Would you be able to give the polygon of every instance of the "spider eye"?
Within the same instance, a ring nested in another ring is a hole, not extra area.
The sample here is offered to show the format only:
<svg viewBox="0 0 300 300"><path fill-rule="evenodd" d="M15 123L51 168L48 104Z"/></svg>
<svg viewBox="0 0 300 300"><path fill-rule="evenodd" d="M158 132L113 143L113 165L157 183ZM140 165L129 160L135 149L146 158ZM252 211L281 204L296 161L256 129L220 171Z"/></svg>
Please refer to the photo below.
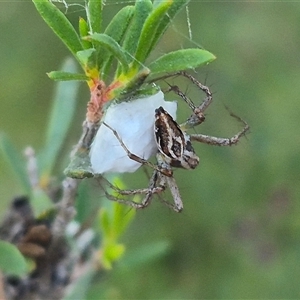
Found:
<svg viewBox="0 0 300 300"><path fill-rule="evenodd" d="M199 163L199 158L196 154L190 140L190 138L187 134L183 134L185 135L185 142L186 140L183 156L183 158L186 164L183 167L187 169L195 169Z"/></svg>
<svg viewBox="0 0 300 300"><path fill-rule="evenodd" d="M194 153L194 148L193 148L191 143L189 139L187 140L186 141L185 148L186 150Z"/></svg>
<svg viewBox="0 0 300 300"><path fill-rule="evenodd" d="M199 162L199 158L194 152L190 152L187 154L186 152L183 157L186 163L186 166L185 164L184 168L189 169L194 169L198 166Z"/></svg>
<svg viewBox="0 0 300 300"><path fill-rule="evenodd" d="M168 114L161 105L159 108L155 109L155 117L157 118L158 117L162 114Z"/></svg>

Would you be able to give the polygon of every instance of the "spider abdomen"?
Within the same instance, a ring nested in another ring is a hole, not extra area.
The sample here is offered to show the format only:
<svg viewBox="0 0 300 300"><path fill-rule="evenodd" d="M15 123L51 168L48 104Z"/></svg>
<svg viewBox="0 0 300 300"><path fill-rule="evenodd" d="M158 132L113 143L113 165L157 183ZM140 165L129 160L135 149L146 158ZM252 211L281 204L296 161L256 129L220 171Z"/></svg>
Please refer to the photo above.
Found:
<svg viewBox="0 0 300 300"><path fill-rule="evenodd" d="M199 162L199 158L195 153L190 141L190 137L185 133L181 129L177 123L163 108L164 107L160 107L155 110L155 135L157 146L159 151L163 156L165 160L169 165L173 167L189 169L193 169L197 166Z"/></svg>

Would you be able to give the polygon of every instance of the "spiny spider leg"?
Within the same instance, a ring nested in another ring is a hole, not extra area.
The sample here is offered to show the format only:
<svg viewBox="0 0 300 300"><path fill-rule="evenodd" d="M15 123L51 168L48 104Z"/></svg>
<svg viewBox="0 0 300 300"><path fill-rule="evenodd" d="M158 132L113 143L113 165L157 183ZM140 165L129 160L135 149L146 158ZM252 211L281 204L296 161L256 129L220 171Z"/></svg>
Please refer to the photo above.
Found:
<svg viewBox="0 0 300 300"><path fill-rule="evenodd" d="M174 178L175 177L168 177L161 174L162 180L166 181L164 183L168 185L169 188L174 201L174 204L171 203L167 201L160 197L159 196L160 201L166 205L171 208L176 212L181 212L183 209L183 203L180 194L179 189Z"/></svg>
<svg viewBox="0 0 300 300"><path fill-rule="evenodd" d="M184 71L180 71L175 73L165 75L152 79L149 83L155 82L159 80L167 79L171 77L175 77L176 76L181 75L187 78L195 85L206 94L206 97L200 106L195 106L193 102L182 92L181 92L177 86L173 86L169 84L168 84L170 87L169 91L173 90L176 93L187 102L187 103L194 112L196 116L198 114L201 112L203 113L211 103L212 101L212 94L209 88L200 82L195 78L191 75L187 73ZM193 125L195 126L199 124L201 124L200 123Z"/></svg>
<svg viewBox="0 0 300 300"><path fill-rule="evenodd" d="M145 167L147 166L143 166L143 170L149 182L150 182L150 180L151 178L147 168ZM167 201L163 198L161 193L156 193L157 196L162 203L166 203ZM151 175L154 176L154 174Z"/></svg>
<svg viewBox="0 0 300 300"><path fill-rule="evenodd" d="M163 179L165 176L163 174L156 170L154 170L153 174L150 180L149 188L148 188L149 190L146 195L146 196L142 202L143 206L144 207L148 206L153 197L154 194L158 194L164 191L166 187L166 185ZM156 186L156 185L159 179L159 183L158 186Z"/></svg>
<svg viewBox="0 0 300 300"><path fill-rule="evenodd" d="M181 92L177 86L174 86L175 90L174 89L175 92L179 91L180 92L179 96L181 97L188 103L192 110L197 109L198 109L202 112L204 112L211 103L212 101L212 94L209 88L197 80L196 78L184 71L178 71L178 72L171 74L164 75L153 79L148 82L148 83L152 83L157 81L166 79L180 75L181 75L187 78L195 85L206 94L206 97L200 106L195 106L191 100L183 93ZM171 88L170 90L172 90L172 85L168 84Z"/></svg>
<svg viewBox="0 0 300 300"><path fill-rule="evenodd" d="M104 180L109 184L110 188L117 192L119 195L126 196L131 196L135 195L144 194L145 196L142 202L141 203L133 201L121 199L116 196L112 195L105 191L105 194L108 199L123 204L125 204L137 209L141 209L147 207L150 203L152 199L154 194L158 194L164 191L165 189L165 183L160 176L165 176L161 174L160 173L159 171L155 170L150 180L150 183L148 188L132 190L122 190L118 188L112 184L106 179ZM156 186L158 181L159 179L159 184L160 185Z"/></svg>
<svg viewBox="0 0 300 300"><path fill-rule="evenodd" d="M216 137L200 134L191 134L190 137L192 141L196 141L204 143L211 145L224 146L229 146L237 144L239 141L240 137L244 136L246 133L250 128L249 126L244 120L232 113L229 114L233 117L244 124L244 128L239 132L237 134L230 138L224 138Z"/></svg>
<svg viewBox="0 0 300 300"><path fill-rule="evenodd" d="M187 121L182 124L180 124L180 126L182 130L186 130L194 127L204 122L205 121L205 117L203 111L194 105L194 104L189 97L180 90L178 86L174 85L169 85L170 87L168 91L172 91L174 92L184 100L189 106L192 109L193 113L188 119ZM206 101L207 97L206 99L203 101Z"/></svg>
<svg viewBox="0 0 300 300"><path fill-rule="evenodd" d="M211 103L212 101L212 94L210 90L207 86L204 85L191 75L185 72L185 71L181 71L177 73L187 78L195 85L200 89L206 94L206 97L202 103L197 109L198 109L202 112L204 112Z"/></svg>
<svg viewBox="0 0 300 300"><path fill-rule="evenodd" d="M206 97L200 106L196 107L192 101L182 92L180 90L177 86L173 86L169 85L171 90L181 97L190 107L193 111L194 114L184 123L180 125L181 130L186 130L194 127L202 123L205 119L204 112L212 102L212 94L207 86L204 85L191 75L183 71L176 73L187 78L201 90L206 94ZM205 135L199 134L191 134L190 136L192 141L196 141L212 145L227 146L237 144L241 136L245 135L246 132L250 129L248 124L242 119L231 112L230 111L230 116L235 118L244 124L244 128L234 136L230 138L222 138Z"/></svg>
<svg viewBox="0 0 300 300"><path fill-rule="evenodd" d="M179 96L188 104L192 111L194 111L196 108L195 104L192 101L186 94L181 91L177 85L172 85L167 82L168 86L169 84L169 89L165 91L168 92L172 91L174 92Z"/></svg>
<svg viewBox="0 0 300 300"><path fill-rule="evenodd" d="M191 75L184 71L180 71L173 74L169 74L159 77L153 79L149 81L149 83L181 75L187 78L195 85L206 94L206 98L205 98L200 106L196 106L191 100L191 99L184 94L176 85L171 85L167 83L170 87L167 91L173 91L181 97L189 106L192 109L193 113L188 119L185 123L181 124L180 127L184 130L190 129L204 122L205 118L204 112L211 103L212 101L212 94L209 88L201 83L195 78Z"/></svg>
<svg viewBox="0 0 300 300"><path fill-rule="evenodd" d="M174 92L184 100L189 106L193 112L193 113L188 119L185 123L181 124L180 127L184 130L186 130L194 127L204 122L205 121L205 117L204 112L212 102L212 94L210 90L207 86L204 85L191 75L185 72L185 71L181 71L174 74L173 75L173 76L177 75L181 75L187 78L188 79L201 90L206 94L206 96L202 103L198 106L196 106L190 98L184 93L180 90L178 86L168 84L170 88L169 89L168 91L172 91Z"/></svg>
<svg viewBox="0 0 300 300"><path fill-rule="evenodd" d="M130 151L126 146L115 129L114 129L109 125L107 123L103 122L102 124L109 128L113 133L117 139L120 143L120 144L123 148L127 154L128 157L133 160L143 165L147 165L156 170L159 172L160 172L167 176L172 176L172 172L169 170L162 169L148 161L130 152Z"/></svg>

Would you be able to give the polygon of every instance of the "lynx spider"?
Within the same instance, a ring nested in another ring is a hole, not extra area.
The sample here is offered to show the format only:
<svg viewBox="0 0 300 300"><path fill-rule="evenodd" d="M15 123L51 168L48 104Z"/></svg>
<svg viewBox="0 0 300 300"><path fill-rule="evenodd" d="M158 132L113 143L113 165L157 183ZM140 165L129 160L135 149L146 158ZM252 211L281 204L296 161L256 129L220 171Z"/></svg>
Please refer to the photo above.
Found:
<svg viewBox="0 0 300 300"><path fill-rule="evenodd" d="M165 204L177 212L181 212L183 208L183 203L180 195L179 190L173 175L172 167L178 168L191 169L196 168L199 162L199 158L196 154L192 146L191 141L196 141L212 145L225 146L230 146L238 143L239 139L249 130L248 124L237 116L231 113L230 115L243 123L244 125L243 129L231 138L222 138L200 134L187 134L186 130L194 127L202 123L205 119L204 112L212 102L212 94L207 86L204 85L188 73L182 71L175 74L169 75L158 79L163 79L177 75L181 75L189 79L195 85L207 95L202 103L197 107L177 86L170 86L168 91L172 91L179 95L189 106L193 112L186 122L180 125L161 107L155 110L155 134L158 150L156 155L157 163L156 165L130 152L116 131L106 123L102 123L112 131L126 152L129 158L135 160L143 165L147 165L154 169L154 171L150 179L148 188L129 190L122 190L118 188L105 179L112 190L122 196L131 196L139 194L146 195L141 203L136 202L119 198L106 192L106 197L111 200L128 205L137 209L145 208L149 205L154 194L159 194L163 192L168 185L175 204L170 203L165 200L161 199Z"/></svg>

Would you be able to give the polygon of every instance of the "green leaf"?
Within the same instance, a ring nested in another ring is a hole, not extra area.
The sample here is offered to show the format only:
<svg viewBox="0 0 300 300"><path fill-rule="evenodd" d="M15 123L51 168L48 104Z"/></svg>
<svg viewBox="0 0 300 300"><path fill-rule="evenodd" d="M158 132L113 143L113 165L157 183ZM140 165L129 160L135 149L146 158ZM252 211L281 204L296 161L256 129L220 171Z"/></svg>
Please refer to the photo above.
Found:
<svg viewBox="0 0 300 300"><path fill-rule="evenodd" d="M0 270L4 273L8 275L21 276L25 275L27 271L27 266L25 258L23 256L17 248L16 246L7 242L3 241L0 240Z"/></svg>
<svg viewBox="0 0 300 300"><path fill-rule="evenodd" d="M108 247L106 247L106 253L104 255L112 262L113 262L120 259L120 258L123 254L125 250L125 246L122 244L113 244Z"/></svg>
<svg viewBox="0 0 300 300"><path fill-rule="evenodd" d="M147 244L139 247L131 251L127 251L125 256L124 257L119 263L120 270L121 269L132 269L135 267L141 267L143 264L151 262L167 253L170 247L170 245L168 241L160 241L158 242L152 242L151 244Z"/></svg>
<svg viewBox="0 0 300 300"><path fill-rule="evenodd" d="M90 182L86 180L83 180L80 184L78 188L78 191L76 197L75 208L77 213L76 214L75 218L79 223L84 224L89 223L89 220L93 219L94 215L97 211L98 206L100 205L98 197L93 197L93 193L92 195L91 190Z"/></svg>
<svg viewBox="0 0 300 300"><path fill-rule="evenodd" d="M79 33L81 38L82 38L88 35L89 29L89 27L85 19L84 19L80 17L79 20ZM93 47L92 43L88 42L89 41L82 40L81 42L83 46L84 49L88 49Z"/></svg>
<svg viewBox="0 0 300 300"><path fill-rule="evenodd" d="M31 188L31 187L26 169L26 165L24 160L18 151L4 133L0 133L0 149L5 158L8 162L11 168L19 180L26 193L30 194Z"/></svg>
<svg viewBox="0 0 300 300"><path fill-rule="evenodd" d="M119 203L109 201L107 208L102 207L99 216L99 222L100 228L103 233L103 240L117 241L120 236L126 229L130 223L133 219L137 211L133 209L128 209L128 207ZM115 177L110 180L114 186L118 186L121 189L125 189L125 185L119 177ZM114 191L108 191L111 192L114 196ZM137 198L133 200L138 201Z"/></svg>
<svg viewBox="0 0 300 300"><path fill-rule="evenodd" d="M71 80L80 81L85 81L89 80L89 77L84 74L73 73L61 71L52 71L48 73L47 72L48 77L53 80L58 81L73 81Z"/></svg>
<svg viewBox="0 0 300 300"><path fill-rule="evenodd" d="M50 176L50 174L55 164L57 157L64 142L75 112L78 87L79 87L78 82L72 81L68 81L64 82L58 82L53 105L46 135L46 140L44 149L41 154L39 162L41 166L41 175L46 177ZM69 59L63 63L62 69L66 72L76 72L76 67L73 60Z"/></svg>
<svg viewBox="0 0 300 300"><path fill-rule="evenodd" d="M100 224L100 227L104 235L104 239L109 237L110 236L111 228L111 223L110 216L107 209L106 208L102 208L100 211L100 216L99 214L100 220L99 219Z"/></svg>
<svg viewBox="0 0 300 300"><path fill-rule="evenodd" d="M116 57L122 65L125 73L128 69L128 61L123 49L121 47L115 40L106 34L101 34L95 33L91 35L86 37L85 39L98 43L103 47L109 51L110 51L112 55Z"/></svg>
<svg viewBox="0 0 300 300"><path fill-rule="evenodd" d="M149 0L138 0L135 4L134 11L134 15L129 27L126 33L122 46L126 53L130 54L129 60L130 62L134 60L134 57L135 53L141 33L143 27L146 19L149 15L151 12L153 8L152 2ZM119 67L116 72L116 77L118 76L122 73L122 69Z"/></svg>
<svg viewBox="0 0 300 300"><path fill-rule="evenodd" d="M93 48L88 48L90 49L83 50L76 53L76 55L81 64L84 68L85 71L92 69L97 67L97 60L96 53L97 50Z"/></svg>
<svg viewBox="0 0 300 300"><path fill-rule="evenodd" d="M116 42L120 44L121 40L122 40L134 14L134 6L126 6L117 13L113 18L107 27L104 33L113 38ZM112 61L114 57L110 52L101 50L98 54L98 65L101 66L101 72L102 76L104 76L103 80L105 80L107 76L109 76L110 69L112 65Z"/></svg>
<svg viewBox="0 0 300 300"><path fill-rule="evenodd" d="M87 15L90 27L90 31L93 33L99 33L101 32L102 22L102 9L103 5L102 0L89 0L88 4Z"/></svg>
<svg viewBox="0 0 300 300"><path fill-rule="evenodd" d="M156 33L152 41L152 43L150 47L149 46L150 51L154 48L159 40L175 17L178 12L190 2L190 0L174 0L171 6L168 11L168 13L164 15L159 25L158 26ZM162 4L161 3L165 2L165 0L155 0L153 4L154 8Z"/></svg>
<svg viewBox="0 0 300 300"><path fill-rule="evenodd" d="M132 209L128 210L128 207L119 203L113 203L113 206L114 216L112 225L116 238L119 238L121 235L127 228L132 221L136 213L136 210ZM133 200L136 201L136 199Z"/></svg>
<svg viewBox="0 0 300 300"><path fill-rule="evenodd" d="M85 299L86 299L86 294L88 289L90 288L93 277L95 276L97 272L96 265L91 263L89 266L88 270L87 270L80 276L78 276L78 279L69 284L67 291L66 289L66 295L61 299L64 300Z"/></svg>
<svg viewBox="0 0 300 300"><path fill-rule="evenodd" d="M111 269L112 267L112 263L120 259L122 255L123 255L125 251L125 247L123 244L111 243L109 244L104 246L102 250L103 250L102 259L102 264L105 269Z"/></svg>
<svg viewBox="0 0 300 300"><path fill-rule="evenodd" d="M30 202L32 206L35 218L40 218L42 214L43 215L48 215L47 212L52 210L54 208L54 204L46 193L40 188L35 188L30 199Z"/></svg>
<svg viewBox="0 0 300 300"><path fill-rule="evenodd" d="M163 73L174 73L178 71L196 68L202 65L208 64L216 58L213 54L205 50L201 49L183 49L179 50L165 54L149 65L149 69L151 70L151 78L153 74Z"/></svg>
<svg viewBox="0 0 300 300"><path fill-rule="evenodd" d="M135 8L135 13L132 22L124 40L123 45L122 45L125 50L132 55L135 53L141 32L144 25L145 21L151 12L153 8L152 2L149 0L138 0L140 1L136 1Z"/></svg>
<svg viewBox="0 0 300 300"><path fill-rule="evenodd" d="M54 5L48 0L32 0L37 10L41 16L48 25L55 33L65 44L68 48L74 55L79 51L83 49L80 39L76 31L72 25L63 13Z"/></svg>
<svg viewBox="0 0 300 300"><path fill-rule="evenodd" d="M121 88L120 91L115 90L116 94L116 100L117 102L121 102L125 99L131 97L135 97L135 95L140 93L138 92L141 86L149 75L151 71L147 68L145 68L140 71L127 82L126 86Z"/></svg>
<svg viewBox="0 0 300 300"><path fill-rule="evenodd" d="M137 59L133 63L133 68L138 69L141 63L145 61L152 49L153 41L156 37L157 28L158 28L161 21L172 4L171 0L167 1L164 1L153 10L146 20L144 24L138 44L135 57Z"/></svg>

